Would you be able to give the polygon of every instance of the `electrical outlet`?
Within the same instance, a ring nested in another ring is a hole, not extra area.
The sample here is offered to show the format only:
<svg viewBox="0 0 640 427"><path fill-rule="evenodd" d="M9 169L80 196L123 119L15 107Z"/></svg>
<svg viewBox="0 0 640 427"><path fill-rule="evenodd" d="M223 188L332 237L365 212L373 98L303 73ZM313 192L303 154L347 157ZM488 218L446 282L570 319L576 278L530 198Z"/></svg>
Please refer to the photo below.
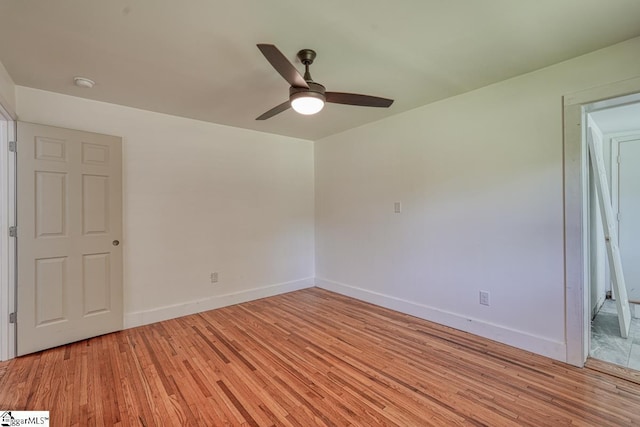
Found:
<svg viewBox="0 0 640 427"><path fill-rule="evenodd" d="M480 291L479 295L480 299L479 301L481 305L489 306L490 304L490 293L487 291Z"/></svg>
<svg viewBox="0 0 640 427"><path fill-rule="evenodd" d="M402 206L401 202L394 202L394 213L401 213L402 211Z"/></svg>
<svg viewBox="0 0 640 427"><path fill-rule="evenodd" d="M218 283L218 272L212 272L210 275L210 279L211 283Z"/></svg>

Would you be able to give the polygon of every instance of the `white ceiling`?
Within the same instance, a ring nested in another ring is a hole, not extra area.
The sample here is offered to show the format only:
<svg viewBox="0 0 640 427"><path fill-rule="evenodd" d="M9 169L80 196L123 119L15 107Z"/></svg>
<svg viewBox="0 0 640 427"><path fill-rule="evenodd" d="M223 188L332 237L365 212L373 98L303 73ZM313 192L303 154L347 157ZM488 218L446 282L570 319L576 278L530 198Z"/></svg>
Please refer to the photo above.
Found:
<svg viewBox="0 0 640 427"><path fill-rule="evenodd" d="M556 63L640 35L640 0L629 0L373 0L273 1L257 0L222 1L218 0L1 0L0 5L0 58L15 84L233 126L314 140L391 115ZM317 116L301 116L290 110L266 121L254 121L257 116L288 98L288 86L256 48L257 43L273 43L300 69L294 54L302 48L313 48L319 55L311 69L314 79L332 91L354 92L392 98L396 101L389 110L328 104ZM91 90L74 87L73 77L79 75L94 79L98 84Z"/></svg>
<svg viewBox="0 0 640 427"><path fill-rule="evenodd" d="M609 134L636 131L640 131L640 101L619 106L604 109L589 113L603 134Z"/></svg>

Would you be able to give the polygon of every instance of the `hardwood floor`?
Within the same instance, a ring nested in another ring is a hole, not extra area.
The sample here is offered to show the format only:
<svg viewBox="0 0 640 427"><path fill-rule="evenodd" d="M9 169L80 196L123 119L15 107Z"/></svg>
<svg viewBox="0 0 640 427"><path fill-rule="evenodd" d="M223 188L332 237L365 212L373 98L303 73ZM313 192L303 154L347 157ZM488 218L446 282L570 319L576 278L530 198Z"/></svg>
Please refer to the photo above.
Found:
<svg viewBox="0 0 640 427"><path fill-rule="evenodd" d="M0 363L0 409L27 409L50 410L51 426L120 425L163 426L167 425L332 426L360 425L439 426L459 425L488 426L526 425L537 426L585 425L598 426L640 425L640 385L590 369L579 369L481 338L315 288L313 288L111 334Z"/></svg>

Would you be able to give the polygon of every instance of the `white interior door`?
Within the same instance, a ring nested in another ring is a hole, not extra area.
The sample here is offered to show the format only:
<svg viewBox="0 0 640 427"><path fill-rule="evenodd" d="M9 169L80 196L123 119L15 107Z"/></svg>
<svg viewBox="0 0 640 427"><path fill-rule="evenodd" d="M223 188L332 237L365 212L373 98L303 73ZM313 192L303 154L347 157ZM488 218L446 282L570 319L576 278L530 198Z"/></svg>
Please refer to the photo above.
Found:
<svg viewBox="0 0 640 427"><path fill-rule="evenodd" d="M17 208L18 245L17 328L17 354L21 355L123 329L122 281L122 246L118 244L122 234L121 159L121 139L116 137L19 122L17 134L18 179Z"/></svg>
<svg viewBox="0 0 640 427"><path fill-rule="evenodd" d="M640 305L640 136L636 139L628 139L619 142L618 191L618 231L619 246L623 265L629 300Z"/></svg>

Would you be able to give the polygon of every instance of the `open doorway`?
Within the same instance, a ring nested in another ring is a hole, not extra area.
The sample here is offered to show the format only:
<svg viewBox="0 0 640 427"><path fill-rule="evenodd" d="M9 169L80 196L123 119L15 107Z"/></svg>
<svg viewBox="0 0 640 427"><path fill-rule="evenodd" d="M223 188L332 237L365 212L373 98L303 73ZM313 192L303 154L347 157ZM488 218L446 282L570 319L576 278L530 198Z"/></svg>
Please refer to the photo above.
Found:
<svg viewBox="0 0 640 427"><path fill-rule="evenodd" d="M591 286L591 255L589 245L591 231L589 221L589 159L587 145L587 112L625 104L621 97L638 96L636 100L628 100L627 103L640 100L640 78L634 78L567 94L563 98L563 118L564 140L563 148L564 208L565 301L565 314L566 362L579 367L585 366L590 353L592 304Z"/></svg>
<svg viewBox="0 0 640 427"><path fill-rule="evenodd" d="M587 235L589 252L589 307L591 318L589 357L640 371L640 261L640 194L640 96L632 95L584 106L589 126L601 137L602 143L601 147L614 219L613 223L620 253L625 286L631 306L632 319L628 337L622 337L615 300L617 296L611 280L611 269L606 254L605 235L602 218L597 201L597 193L594 185L593 172L589 169L588 214L589 231Z"/></svg>

